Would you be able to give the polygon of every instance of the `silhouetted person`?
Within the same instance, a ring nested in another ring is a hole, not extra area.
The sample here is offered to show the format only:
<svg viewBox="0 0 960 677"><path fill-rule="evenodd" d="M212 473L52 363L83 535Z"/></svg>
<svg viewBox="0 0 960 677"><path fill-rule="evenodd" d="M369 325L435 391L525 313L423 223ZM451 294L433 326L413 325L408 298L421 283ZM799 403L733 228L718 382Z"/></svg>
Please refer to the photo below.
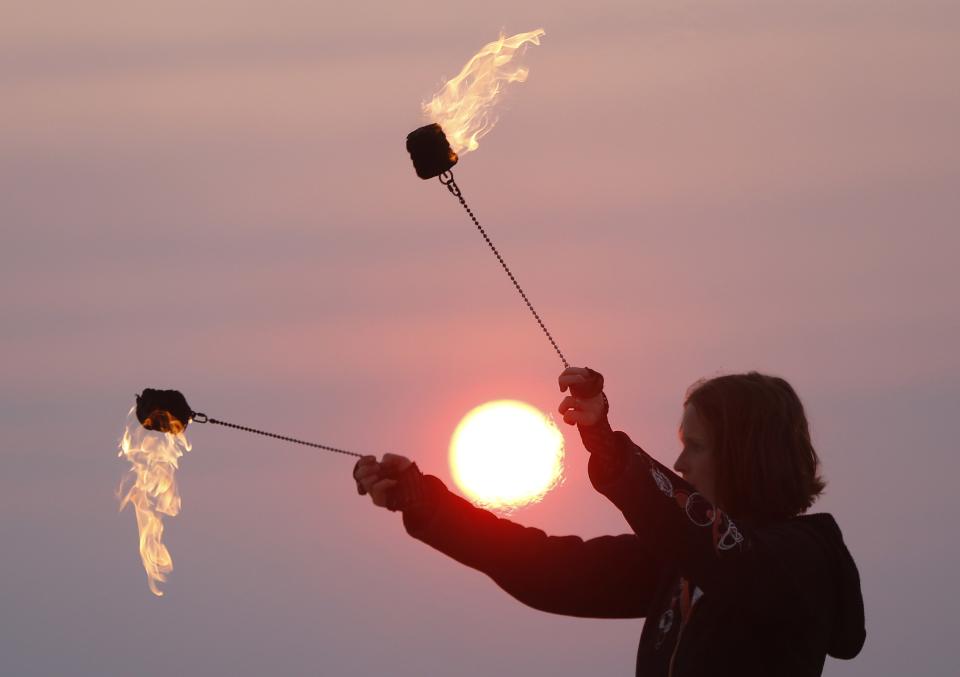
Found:
<svg viewBox="0 0 960 677"><path fill-rule="evenodd" d="M698 383L687 393L679 432L683 448L672 472L608 424L602 377L590 369L569 368L559 377L560 388L574 392L559 405L566 422L577 425L589 454L589 475L594 487L620 509L634 533L583 540L575 536L558 537L502 519L450 493L438 478L421 474L416 465L402 456L364 457L353 471L360 493L370 493L374 504L401 511L408 534L484 573L515 598L534 608L565 615L600 618L646 618L637 655L637 675L682 677L727 675L775 677L821 675L826 655L848 659L858 655L865 640L864 615L858 572L834 519L828 514L803 515L824 488L801 401L785 380L756 373L723 376Z"/></svg>

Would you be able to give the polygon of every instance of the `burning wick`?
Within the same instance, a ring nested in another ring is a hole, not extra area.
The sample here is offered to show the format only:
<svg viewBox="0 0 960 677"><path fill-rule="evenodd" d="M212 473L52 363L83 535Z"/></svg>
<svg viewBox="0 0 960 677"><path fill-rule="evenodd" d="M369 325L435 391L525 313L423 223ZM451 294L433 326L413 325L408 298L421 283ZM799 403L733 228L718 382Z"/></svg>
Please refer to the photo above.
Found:
<svg viewBox="0 0 960 677"><path fill-rule="evenodd" d="M439 124L432 123L410 133L407 138L406 147L411 156L417 175L424 180L436 177L450 170L458 161L458 155L452 150L444 132Z"/></svg>
<svg viewBox="0 0 960 677"><path fill-rule="evenodd" d="M158 584L165 582L173 567L171 555L163 542L163 516L174 517L180 512L181 502L175 479L180 457L192 448L184 433L189 418L181 416L180 403L168 395L176 391L152 391L144 390L144 397L138 396L136 406L131 408L120 444L120 455L130 462L131 467L118 489L118 497L122 496L120 506L121 510L129 504L134 508L139 534L139 550L151 592L158 596L163 596ZM163 410L154 405L161 400L171 408ZM155 393L158 399L153 403L150 399Z"/></svg>
<svg viewBox="0 0 960 677"><path fill-rule="evenodd" d="M183 432L194 415L185 398L178 390L159 390L147 388L142 394L136 396L136 416L144 428L155 431L177 433Z"/></svg>
<svg viewBox="0 0 960 677"><path fill-rule="evenodd" d="M136 399L135 406L131 408L120 444L119 456L127 459L132 465L117 491L121 510L130 504L134 507L139 534L139 547L150 590L157 596L164 595L159 586L173 569L172 558L162 540L164 528L163 517L174 517L180 512L181 502L175 479L180 458L192 448L184 433L190 422L215 424L298 444L360 458L362 454L222 421L192 410L181 392L174 390L161 390L146 388Z"/></svg>
<svg viewBox="0 0 960 677"><path fill-rule="evenodd" d="M424 180L439 176L451 169L458 161L459 155L477 149L481 138L493 128L497 121L493 108L507 83L526 81L529 70L512 61L522 54L528 44L539 45L545 30L538 29L508 37L501 35L499 39L486 45L470 59L457 76L447 81L439 91L422 108L425 116L433 122L412 132L407 136L407 149L411 156L418 176Z"/></svg>
<svg viewBox="0 0 960 677"><path fill-rule="evenodd" d="M544 30L538 29L507 38L501 35L500 39L485 46L466 64L458 76L448 81L432 100L423 106L423 110L434 122L411 132L406 138L406 146L417 174L422 179L437 178L460 203L480 233L523 300L565 367L569 367L569 363L502 256L468 205L452 174L452 167L459 161L458 153L465 153L476 149L480 138L492 129L497 120L492 109L505 83L525 81L529 71L510 62L529 44L538 45Z"/></svg>

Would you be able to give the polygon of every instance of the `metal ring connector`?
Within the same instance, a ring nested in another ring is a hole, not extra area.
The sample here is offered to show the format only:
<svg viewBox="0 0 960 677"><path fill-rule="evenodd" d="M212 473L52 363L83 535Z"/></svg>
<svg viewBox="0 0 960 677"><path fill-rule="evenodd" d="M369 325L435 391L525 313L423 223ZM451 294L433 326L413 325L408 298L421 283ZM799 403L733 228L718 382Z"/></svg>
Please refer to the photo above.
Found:
<svg viewBox="0 0 960 677"><path fill-rule="evenodd" d="M199 423L207 423L209 420L206 414L194 412L192 415L192 421Z"/></svg>

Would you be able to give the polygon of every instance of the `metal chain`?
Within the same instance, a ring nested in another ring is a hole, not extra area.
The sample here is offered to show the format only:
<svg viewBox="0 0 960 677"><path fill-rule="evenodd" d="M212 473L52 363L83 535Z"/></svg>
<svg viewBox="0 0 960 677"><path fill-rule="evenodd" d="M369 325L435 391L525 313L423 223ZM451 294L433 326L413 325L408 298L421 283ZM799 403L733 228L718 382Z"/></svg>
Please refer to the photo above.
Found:
<svg viewBox="0 0 960 677"><path fill-rule="evenodd" d="M570 366L564 355L556 342L503 258L465 200L459 187L455 182L452 172L448 170L439 176L440 181L460 203L492 251L561 360L565 368ZM200 423L207 423L219 425L288 442L354 457L362 458L363 454L260 430L216 419L203 414L194 412L193 421Z"/></svg>
<svg viewBox="0 0 960 677"><path fill-rule="evenodd" d="M363 454L316 443L306 441L231 423L208 417L202 413L193 413L193 421L199 423L207 423L219 425L236 429L297 444L360 458L362 458Z"/></svg>
<svg viewBox="0 0 960 677"><path fill-rule="evenodd" d="M448 170L439 175L439 180L460 203L494 254L547 338L560 358L565 368L570 366L562 351L521 287L509 267L467 203L454 179L452 171Z"/></svg>

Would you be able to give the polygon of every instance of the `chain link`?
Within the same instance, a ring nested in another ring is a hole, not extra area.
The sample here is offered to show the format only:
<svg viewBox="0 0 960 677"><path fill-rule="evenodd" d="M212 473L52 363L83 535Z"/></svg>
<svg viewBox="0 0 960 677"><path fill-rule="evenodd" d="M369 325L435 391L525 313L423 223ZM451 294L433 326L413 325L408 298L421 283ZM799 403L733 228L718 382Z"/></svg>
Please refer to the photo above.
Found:
<svg viewBox="0 0 960 677"><path fill-rule="evenodd" d="M204 414L200 413L194 413L193 418L194 422L215 424L280 440L355 457L362 458L363 454L329 446L302 440L231 423L208 417Z"/></svg>
<svg viewBox="0 0 960 677"><path fill-rule="evenodd" d="M543 332L560 358L565 368L570 366L567 360L555 340L521 287L514 275L467 203L454 179L452 171L448 170L439 175L439 180L460 203L494 254Z"/></svg>

